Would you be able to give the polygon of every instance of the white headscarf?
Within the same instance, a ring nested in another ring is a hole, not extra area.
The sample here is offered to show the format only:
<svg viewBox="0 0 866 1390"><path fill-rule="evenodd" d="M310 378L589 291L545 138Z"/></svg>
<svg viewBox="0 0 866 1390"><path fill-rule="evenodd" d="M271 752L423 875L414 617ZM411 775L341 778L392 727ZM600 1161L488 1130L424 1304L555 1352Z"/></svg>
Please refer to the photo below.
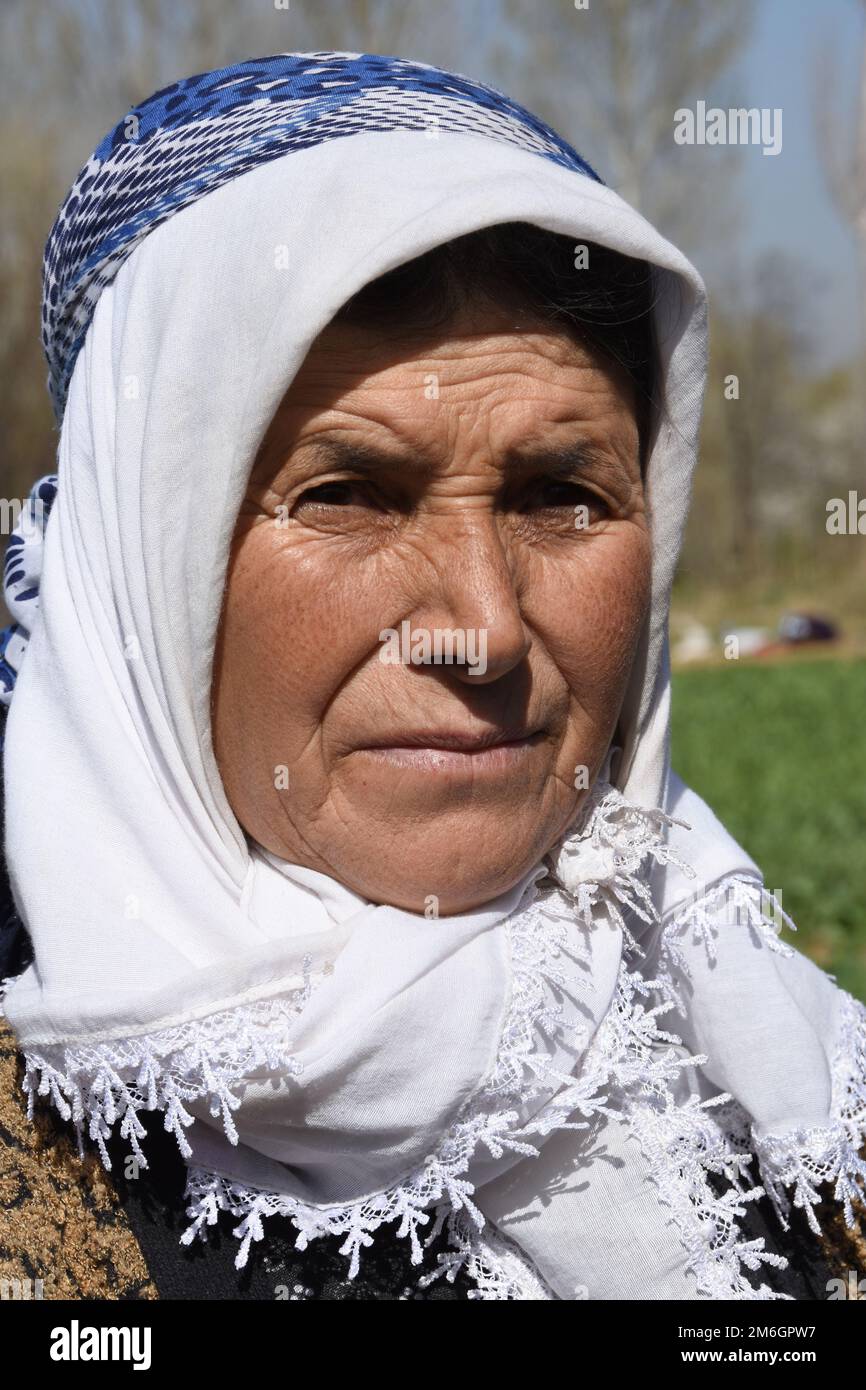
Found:
<svg viewBox="0 0 866 1390"><path fill-rule="evenodd" d="M827 1177L848 1209L866 1170L856 1153L866 1122L866 1012L810 962L781 945L761 895L760 872L698 797L669 772L668 605L694 466L705 366L705 293L694 267L612 191L524 150L470 133L375 132L329 141L247 171L172 215L142 240L101 294L74 371L60 437L58 494L46 533L40 608L8 716L5 756L8 860L16 903L34 942L35 963L9 987L4 1009L27 1060L27 1087L50 1098L100 1145L115 1125L138 1150L141 1109L161 1107L189 1162L190 1239L228 1210L236 1215L240 1264L274 1211L292 1218L300 1241L341 1232L352 1275L383 1222L396 1222L426 1278L422 1240L444 1219L455 1254L438 1272L466 1263L483 1298L765 1298L761 1250L738 1225L763 1180L784 1219L789 1198L811 1210ZM249 844L228 804L212 750L209 716L212 661L230 542L252 461L272 415L313 340L347 298L377 275L455 236L515 219L644 259L655 265L668 418L659 423L646 475L653 547L652 610L621 718L623 742L566 842L511 890L479 910L437 920L366 902L327 876L283 862Z"/></svg>

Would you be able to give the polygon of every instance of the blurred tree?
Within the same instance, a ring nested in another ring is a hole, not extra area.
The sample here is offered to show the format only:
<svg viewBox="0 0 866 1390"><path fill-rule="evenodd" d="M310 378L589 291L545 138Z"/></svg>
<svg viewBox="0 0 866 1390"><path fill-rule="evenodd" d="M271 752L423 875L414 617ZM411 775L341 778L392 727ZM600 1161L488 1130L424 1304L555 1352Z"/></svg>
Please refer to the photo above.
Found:
<svg viewBox="0 0 866 1390"><path fill-rule="evenodd" d="M531 6L534 15L545 22L530 22L525 0L505 0L503 14L509 20L498 29L497 66L508 77L508 89L570 137L609 183L671 237L694 252L709 237L727 236L734 228L735 208L731 201L737 160L726 148L712 149L714 163L724 162L725 206L683 196L684 183L705 177L707 149L677 145L673 139L675 111L700 99L721 100L721 86L749 38L752 7L742 0L654 0L593 0L585 10L558 3ZM519 25L525 42L515 49L512 34Z"/></svg>
<svg viewBox="0 0 866 1390"><path fill-rule="evenodd" d="M852 592L854 575L866 578L866 552L861 544L847 545L826 532L826 502L862 482L862 456L856 424L855 367L817 373L802 304L802 267L797 260L769 251L737 276L737 285L712 303L708 384L702 431L701 465L696 474L693 507L684 545L683 572L687 582L745 596L759 587L766 592L797 588L807 592L834 586Z"/></svg>
<svg viewBox="0 0 866 1390"><path fill-rule="evenodd" d="M819 52L816 64L815 113L820 150L827 185L837 207L856 239L859 253L863 360L862 364L861 395L863 409L862 426L866 431L866 27L864 25L859 85L850 110L842 109L839 98L846 85L840 81L838 57L828 40ZM858 1L866 18L866 0Z"/></svg>
<svg viewBox="0 0 866 1390"><path fill-rule="evenodd" d="M724 584L747 584L767 570L769 536L797 522L803 501L798 485L803 457L808 459L810 422L801 406L799 388L809 364L807 341L799 325L796 268L778 256L767 255L739 277L736 295L713 305L711 316L711 349L703 430L702 464L695 482L695 517L686 539L685 560L691 571Z"/></svg>

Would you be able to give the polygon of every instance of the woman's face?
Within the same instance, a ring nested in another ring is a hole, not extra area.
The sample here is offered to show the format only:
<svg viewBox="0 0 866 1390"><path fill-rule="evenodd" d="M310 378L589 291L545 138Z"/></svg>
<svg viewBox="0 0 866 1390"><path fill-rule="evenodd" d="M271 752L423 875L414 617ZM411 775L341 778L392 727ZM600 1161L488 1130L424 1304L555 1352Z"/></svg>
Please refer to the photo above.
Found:
<svg viewBox="0 0 866 1390"><path fill-rule="evenodd" d="M650 545L634 413L628 385L587 351L554 331L522 329L493 309L465 317L431 342L390 338L332 323L315 342L271 423L253 471L234 537L214 673L214 747L229 801L245 832L281 858L330 874L369 900L443 916L475 907L514 885L565 832L604 758L616 725L648 600Z"/></svg>

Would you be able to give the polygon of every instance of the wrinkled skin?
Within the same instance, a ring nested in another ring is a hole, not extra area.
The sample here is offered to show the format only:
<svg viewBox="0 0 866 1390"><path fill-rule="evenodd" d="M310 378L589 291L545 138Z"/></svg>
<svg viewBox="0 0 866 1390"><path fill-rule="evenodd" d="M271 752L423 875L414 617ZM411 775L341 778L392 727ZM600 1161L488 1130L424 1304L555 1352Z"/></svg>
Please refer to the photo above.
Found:
<svg viewBox="0 0 866 1390"><path fill-rule="evenodd" d="M628 382L568 336L524 325L492 308L465 313L440 336L387 341L358 327L330 324L315 343L276 413L257 457L235 532L214 670L212 737L229 802L246 833L278 856L331 875L371 901L444 916L480 905L514 885L566 831L603 761L617 722L649 598L650 544L634 411ZM412 628L486 630L486 671L472 673L469 663L384 664L380 633L408 619ZM400 738L432 730L437 734L512 736L511 744L492 751L406 748ZM552 449L582 443L582 457L562 476Z"/></svg>

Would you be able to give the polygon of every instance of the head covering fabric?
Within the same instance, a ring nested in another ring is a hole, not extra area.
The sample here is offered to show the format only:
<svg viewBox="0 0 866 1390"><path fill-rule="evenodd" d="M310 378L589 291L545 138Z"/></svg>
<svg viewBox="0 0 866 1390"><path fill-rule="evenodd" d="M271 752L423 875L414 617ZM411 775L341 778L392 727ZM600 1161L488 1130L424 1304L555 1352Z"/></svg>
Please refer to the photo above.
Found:
<svg viewBox="0 0 866 1390"><path fill-rule="evenodd" d="M783 1223L792 1200L813 1214L819 1181L831 1179L849 1217L866 1168L855 1152L866 1127L866 1010L782 942L756 865L669 767L668 605L694 465L706 359L706 297L697 271L555 135L506 99L450 74L374 55L283 55L194 79L140 107L142 151L125 154L115 134L97 150L96 204L62 209L45 288L59 291L47 349L62 415L57 481L26 653L20 653L6 730L7 856L15 901L34 943L35 963L9 986L4 1008L25 1055L31 1099L46 1095L100 1147L116 1125L145 1164L139 1112L159 1107L189 1163L190 1240L227 1211L238 1217L239 1263L275 1211L293 1219L300 1243L339 1233L353 1274L381 1224L395 1221L422 1267L425 1234L447 1221L455 1255L423 1279L467 1265L483 1298L769 1298L759 1270L780 1260L741 1236L737 1219L766 1185ZM621 738L567 837L511 890L478 910L435 920L364 900L327 876L282 861L248 841L227 803L209 731L211 671L229 548L251 464L273 413L316 336L353 292L380 274L458 235L515 219L607 246L652 264L667 413L656 423L646 474L653 552L652 607L622 710ZM144 145L176 137L204 181L188 197L182 180L127 219ZM81 216L102 228L87 247L71 233ZM265 100L279 139L248 142L249 129L268 131ZM103 205L124 221L106 232ZM440 124L423 123L434 97ZM710 1177L728 1183L720 1202Z"/></svg>
<svg viewBox="0 0 866 1390"><path fill-rule="evenodd" d="M47 475L33 484L6 547L3 586L5 604L14 621L0 632L0 703L6 706L10 703L18 670L22 661L38 607L45 527L56 493L57 475Z"/></svg>
<svg viewBox="0 0 866 1390"><path fill-rule="evenodd" d="M318 53L273 55L193 76L158 92L136 106L105 137L79 175L62 206L48 238L44 257L43 340L49 364L49 388L59 421L72 369L98 297L137 242L173 213L240 174L287 153L362 132L421 131L435 139L441 131L479 133L536 153L598 180L590 166L546 124L509 98L478 82L419 63L377 54Z"/></svg>

